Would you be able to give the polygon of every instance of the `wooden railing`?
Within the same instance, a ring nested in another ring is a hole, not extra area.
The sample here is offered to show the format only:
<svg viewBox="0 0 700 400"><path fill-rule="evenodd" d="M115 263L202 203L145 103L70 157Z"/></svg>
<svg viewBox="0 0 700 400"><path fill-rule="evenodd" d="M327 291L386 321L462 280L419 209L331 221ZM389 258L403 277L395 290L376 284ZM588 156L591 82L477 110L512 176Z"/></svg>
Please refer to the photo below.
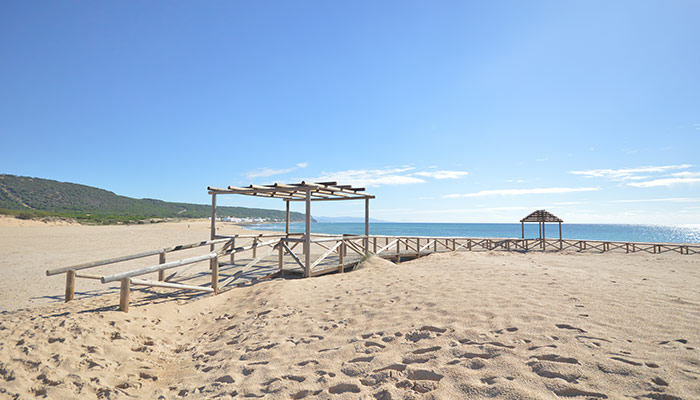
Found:
<svg viewBox="0 0 700 400"><path fill-rule="evenodd" d="M261 234L255 235L218 236L214 239L66 267L46 271L47 276L66 274L65 301L74 300L76 278L96 279L104 283L120 282L120 310L128 312L131 285L199 291L217 294L227 289L250 270L277 251L277 272L265 276L269 277L286 272L300 272L307 277L321 275L332 272L344 272L346 268L357 264L368 255L372 254L398 262L438 252L477 251L553 251L574 250L578 252L604 252L615 251L629 253L644 252L654 254L673 252L685 255L700 254L700 244L680 244L558 239L469 238L461 237L421 237L312 234L309 239L311 249L317 250L315 260L303 253L305 246L300 246L301 257L294 249L306 240L303 234ZM148 257L158 255L158 264L104 276L79 272L85 270ZM194 265L208 260L211 282L201 286L170 282L172 278L186 271ZM188 249L194 249L209 245L210 251L202 255L166 262L166 254ZM230 257L229 265L237 270L221 282L219 276L220 264L226 257ZM251 260L240 268L234 264L236 254L251 251ZM146 280L139 277L158 272L158 280ZM189 266L166 277L164 272L184 266ZM293 267L287 268L287 256L291 259Z"/></svg>

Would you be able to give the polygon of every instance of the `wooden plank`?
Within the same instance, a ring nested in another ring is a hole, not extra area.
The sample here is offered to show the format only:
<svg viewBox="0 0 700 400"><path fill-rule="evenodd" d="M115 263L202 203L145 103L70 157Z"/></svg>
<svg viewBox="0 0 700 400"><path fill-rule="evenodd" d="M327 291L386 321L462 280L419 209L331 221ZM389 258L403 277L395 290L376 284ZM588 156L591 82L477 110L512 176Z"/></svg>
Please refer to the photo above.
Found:
<svg viewBox="0 0 700 400"><path fill-rule="evenodd" d="M219 266L218 257L214 257L216 258L211 259L211 285L212 289L215 294L218 294Z"/></svg>
<svg viewBox="0 0 700 400"><path fill-rule="evenodd" d="M304 264L303 263L296 255L292 250L294 250L288 247L286 243L282 242L283 247L284 247L287 252L293 259L302 269L303 270L305 270Z"/></svg>
<svg viewBox="0 0 700 400"><path fill-rule="evenodd" d="M102 276L100 275L91 274L81 273L76 273L75 276L77 278L92 279L97 280L101 280Z"/></svg>
<svg viewBox="0 0 700 400"><path fill-rule="evenodd" d="M346 247L351 249L357 253L361 256L364 256L364 252L363 252L362 248L355 243L350 240L345 240L347 246Z"/></svg>
<svg viewBox="0 0 700 400"><path fill-rule="evenodd" d="M208 260L217 256L217 253L210 253L203 255L179 260L163 264L159 264L147 267L106 276L101 279L102 283L107 283L145 274L158 271L162 269L168 269L191 264L202 261Z"/></svg>
<svg viewBox="0 0 700 400"><path fill-rule="evenodd" d="M419 253L432 245L434 245L436 244L436 240L431 241L433 242L428 242L425 246L421 247L418 252Z"/></svg>
<svg viewBox="0 0 700 400"><path fill-rule="evenodd" d="M271 247L269 250L259 256L255 259L250 262L240 270L235 273L230 277L225 280L220 286L223 287L227 286L230 282L236 279L246 272L252 267L264 258L268 256L277 249L275 247Z"/></svg>
<svg viewBox="0 0 700 400"><path fill-rule="evenodd" d="M176 283L147 280L132 278L130 283L134 285L156 287L177 289L188 290L201 291L206 292L215 293L215 289L210 287L190 285L180 284Z"/></svg>
<svg viewBox="0 0 700 400"><path fill-rule="evenodd" d="M329 255L339 247L340 247L344 240L340 240L340 241L330 248L320 257L313 263L312 264L310 269L312 270Z"/></svg>
<svg viewBox="0 0 700 400"><path fill-rule="evenodd" d="M377 255L378 255L391 247L395 244L397 243L398 239L396 239L389 243L376 252L374 253Z"/></svg>

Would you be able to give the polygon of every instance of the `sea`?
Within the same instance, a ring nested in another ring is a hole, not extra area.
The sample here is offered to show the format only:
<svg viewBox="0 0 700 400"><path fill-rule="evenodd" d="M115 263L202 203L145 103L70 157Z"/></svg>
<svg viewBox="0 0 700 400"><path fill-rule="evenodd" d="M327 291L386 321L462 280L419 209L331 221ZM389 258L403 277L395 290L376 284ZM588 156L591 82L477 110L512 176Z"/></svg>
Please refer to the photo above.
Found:
<svg viewBox="0 0 700 400"><path fill-rule="evenodd" d="M562 235L564 239L597 240L631 242L669 243L700 243L700 225L643 225L621 224L571 224L563 223L562 228ZM448 237L503 238L518 238L522 237L521 224L505 223L407 223L371 222L369 226L370 235L405 236ZM317 222L311 224L311 233L340 234L364 234L364 223ZM250 229L259 230L284 231L285 223L264 224L248 225ZM547 238L559 238L558 223L546 224L545 232ZM525 224L525 238L539 238L537 224ZM290 232L304 232L304 223L290 223Z"/></svg>

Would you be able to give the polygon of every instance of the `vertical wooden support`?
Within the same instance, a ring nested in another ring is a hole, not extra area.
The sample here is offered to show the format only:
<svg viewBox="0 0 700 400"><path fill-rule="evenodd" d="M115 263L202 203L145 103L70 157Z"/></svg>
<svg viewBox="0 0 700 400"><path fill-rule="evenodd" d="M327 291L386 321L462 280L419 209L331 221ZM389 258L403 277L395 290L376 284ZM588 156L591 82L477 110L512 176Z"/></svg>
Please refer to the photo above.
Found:
<svg viewBox="0 0 700 400"><path fill-rule="evenodd" d="M285 200L286 206L285 232L287 236L289 235L290 213L290 202L287 200Z"/></svg>
<svg viewBox="0 0 700 400"><path fill-rule="evenodd" d="M397 265L400 261L400 241L398 237L397 238L396 249L397 261Z"/></svg>
<svg viewBox="0 0 700 400"><path fill-rule="evenodd" d="M522 236L523 240L525 238L524 233L524 222L521 221Z"/></svg>
<svg viewBox="0 0 700 400"><path fill-rule="evenodd" d="M235 262L235 251L234 253L235 245L235 237L231 239L231 249L232 251L230 255L230 263L233 265Z"/></svg>
<svg viewBox="0 0 700 400"><path fill-rule="evenodd" d="M284 265L284 248L282 239L280 239L280 241L278 245L278 265L280 272L283 271Z"/></svg>
<svg viewBox="0 0 700 400"><path fill-rule="evenodd" d="M472 249L472 243L471 239L468 239L468 250L471 251Z"/></svg>
<svg viewBox="0 0 700 400"><path fill-rule="evenodd" d="M377 249L377 239L375 236L373 239L373 253L375 253L376 255Z"/></svg>
<svg viewBox="0 0 700 400"><path fill-rule="evenodd" d="M311 263L310 258L310 252L311 238L310 234L311 214L311 193L310 189L306 189L305 210L305 233L304 250L305 254L304 273L305 278L310 276L310 267Z"/></svg>
<svg viewBox="0 0 700 400"><path fill-rule="evenodd" d="M434 243L434 252L437 252L438 243L436 238L435 240Z"/></svg>
<svg viewBox="0 0 700 400"><path fill-rule="evenodd" d="M630 252L629 247L629 243L627 243L625 244L626 248L626 253L629 253Z"/></svg>
<svg viewBox="0 0 700 400"><path fill-rule="evenodd" d="M219 294L218 281L219 283L219 263L218 256L217 256L210 260L211 268L211 281L212 287L214 290L214 295Z"/></svg>
<svg viewBox="0 0 700 400"><path fill-rule="evenodd" d="M416 257L419 258L420 258L420 238L416 238Z"/></svg>
<svg viewBox="0 0 700 400"><path fill-rule="evenodd" d="M66 272L66 277L65 300L66 303L74 299L75 284L76 278L76 271L72 270Z"/></svg>
<svg viewBox="0 0 700 400"><path fill-rule="evenodd" d="M564 249L563 248L562 235L562 225L560 221L559 223L559 234L560 250Z"/></svg>
<svg viewBox="0 0 700 400"><path fill-rule="evenodd" d="M216 193L212 193L212 201L211 222L211 227L210 240L214 240L216 236ZM210 251L214 251L215 244L211 244L210 247Z"/></svg>
<svg viewBox="0 0 700 400"><path fill-rule="evenodd" d="M369 253L369 202L370 198L365 198L365 227L364 232L365 238L364 240L365 246L364 245L365 253L367 256Z"/></svg>
<svg viewBox="0 0 700 400"><path fill-rule="evenodd" d="M166 254L163 250L159 255L159 264L164 264L166 261ZM158 271L158 281L164 281L165 279L165 270L162 270Z"/></svg>
<svg viewBox="0 0 700 400"><path fill-rule="evenodd" d="M256 237L254 237L253 240L252 257L255 259L257 256L257 248L258 238Z"/></svg>
<svg viewBox="0 0 700 400"><path fill-rule="evenodd" d="M129 312L130 292L130 278L125 278L121 280L120 299L120 310L124 312Z"/></svg>
<svg viewBox="0 0 700 400"><path fill-rule="evenodd" d="M452 251L455 251L456 249L456 239L453 239L452 242Z"/></svg>
<svg viewBox="0 0 700 400"><path fill-rule="evenodd" d="M339 268L338 272L343 273L344 271L344 253L346 249L345 241L341 239L341 244L339 254Z"/></svg>
<svg viewBox="0 0 700 400"><path fill-rule="evenodd" d="M546 226L545 222L542 222L542 239L543 237L542 244L542 249L544 250L546 245L546 241L545 224Z"/></svg>

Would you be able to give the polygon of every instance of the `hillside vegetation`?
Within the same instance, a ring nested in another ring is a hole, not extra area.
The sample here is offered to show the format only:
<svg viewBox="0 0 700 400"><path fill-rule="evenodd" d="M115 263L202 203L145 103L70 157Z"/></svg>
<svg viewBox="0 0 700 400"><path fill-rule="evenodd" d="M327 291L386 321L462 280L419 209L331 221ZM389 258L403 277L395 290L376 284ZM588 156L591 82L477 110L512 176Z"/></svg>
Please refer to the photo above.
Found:
<svg viewBox="0 0 700 400"><path fill-rule="evenodd" d="M7 214L27 219L31 218L54 217L72 218L84 223L118 223L133 222L152 219L177 218L205 218L211 215L211 205L166 202L154 199L136 199L119 195L106 190L79 184L36 178L0 174L0 214ZM217 217L258 218L269 220L285 220L285 212L280 210L219 206L217 210ZM304 215L293 211L290 215L291 221L304 221Z"/></svg>

